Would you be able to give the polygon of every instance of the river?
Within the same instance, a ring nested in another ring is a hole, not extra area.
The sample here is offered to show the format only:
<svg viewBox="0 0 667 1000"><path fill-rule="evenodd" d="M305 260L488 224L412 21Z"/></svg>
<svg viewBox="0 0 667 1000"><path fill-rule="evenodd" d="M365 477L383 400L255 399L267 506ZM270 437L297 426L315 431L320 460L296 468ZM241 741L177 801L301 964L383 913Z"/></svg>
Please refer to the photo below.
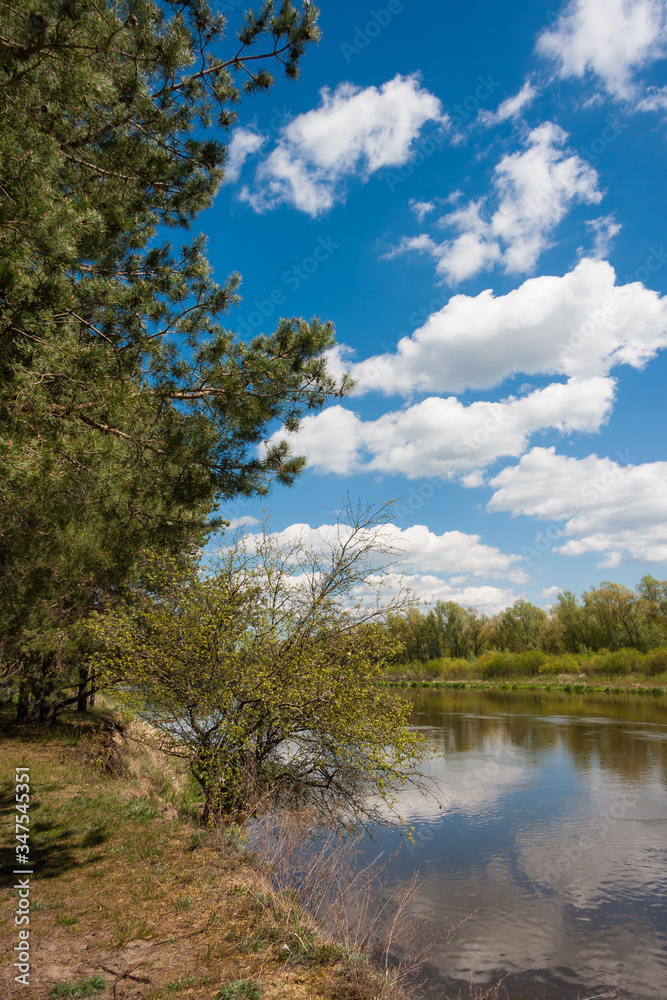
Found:
<svg viewBox="0 0 667 1000"><path fill-rule="evenodd" d="M415 902L441 928L464 921L451 942L432 956L429 997L466 997L468 984L492 984L505 976L503 985L510 1000L580 1000L602 994L637 1000L664 1000L667 996L667 699L649 697L575 696L419 689L404 694L414 703L413 724L428 736L439 755L427 768L443 789L438 801L402 792L399 804L404 817L416 827L416 843L403 845L390 863L389 877L402 880L418 869L424 880ZM382 835L372 849L392 852L402 844L395 830Z"/></svg>

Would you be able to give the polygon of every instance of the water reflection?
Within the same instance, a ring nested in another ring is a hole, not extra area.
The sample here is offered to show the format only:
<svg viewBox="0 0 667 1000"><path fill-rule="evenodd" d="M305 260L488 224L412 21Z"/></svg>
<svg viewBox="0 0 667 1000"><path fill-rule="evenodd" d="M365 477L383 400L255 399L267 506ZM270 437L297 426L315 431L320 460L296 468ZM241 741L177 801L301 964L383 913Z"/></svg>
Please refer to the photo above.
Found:
<svg viewBox="0 0 667 1000"><path fill-rule="evenodd" d="M429 767L445 793L440 802L405 794L400 808L417 829L416 844L403 846L394 863L394 873L404 878L417 868L428 878L418 902L439 924L456 923L471 915L433 967L433 996L453 996L468 983L490 983L503 977L510 997L573 1000L619 988L617 996L643 1000L662 1000L667 994L667 725L664 700L588 700L540 695L521 697L477 692L416 690L408 694L415 707L414 721L443 753ZM383 847L397 847L397 833L386 834Z"/></svg>

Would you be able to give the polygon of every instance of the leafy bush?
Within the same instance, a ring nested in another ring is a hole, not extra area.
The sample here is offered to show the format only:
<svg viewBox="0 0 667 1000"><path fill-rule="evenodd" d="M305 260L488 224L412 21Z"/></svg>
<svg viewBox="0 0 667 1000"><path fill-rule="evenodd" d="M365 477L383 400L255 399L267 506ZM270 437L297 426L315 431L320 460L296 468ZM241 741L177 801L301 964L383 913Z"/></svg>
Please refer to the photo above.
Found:
<svg viewBox="0 0 667 1000"><path fill-rule="evenodd" d="M463 679L467 678L475 673L474 666L469 663L466 659L460 658L453 659L451 658L444 658L438 662L440 666L439 675L448 679L455 680Z"/></svg>
<svg viewBox="0 0 667 1000"><path fill-rule="evenodd" d="M501 653L496 653L489 659L485 661L482 667L482 676L486 679L493 679L512 676L513 670L513 664L514 658L511 654Z"/></svg>
<svg viewBox="0 0 667 1000"><path fill-rule="evenodd" d="M643 655L637 650L630 648L623 648L610 653L604 653L593 658L589 663L593 674L612 677L625 675L642 670Z"/></svg>
<svg viewBox="0 0 667 1000"><path fill-rule="evenodd" d="M147 552L144 569L146 585L140 596L131 592L89 623L95 641L97 678L114 685L117 697L130 704L151 724L145 741L155 740L163 753L185 761L204 798L203 821L239 818L272 796L310 801L328 823L334 815L333 803L351 820L376 810L377 799L389 800L393 784L418 779L418 763L431 753L422 734L408 727L411 705L383 688L385 663L396 654L396 645L383 627L385 616L402 608L402 596L390 603L353 601L356 587L368 584L370 566L377 573L377 559L389 551L382 530L390 515L385 507L347 508L338 533L339 541L309 548L302 534L283 542L264 525L260 535L238 535L218 552L216 565L199 574L197 562L185 563L163 552ZM127 808L136 821L149 817L150 808L137 804Z"/></svg>
<svg viewBox="0 0 667 1000"><path fill-rule="evenodd" d="M536 676L539 672L539 668L546 662L547 658L546 654L540 649L532 649L521 653L516 656L512 665L512 670L515 675L520 676Z"/></svg>
<svg viewBox="0 0 667 1000"><path fill-rule="evenodd" d="M539 666L539 674L546 676L556 676L560 674L578 674L580 671L580 666L578 658L573 654L563 654L565 655L547 657L543 663Z"/></svg>
<svg viewBox="0 0 667 1000"><path fill-rule="evenodd" d="M651 651L645 655L642 666L643 672L648 676L654 676L667 671L667 649L665 647Z"/></svg>

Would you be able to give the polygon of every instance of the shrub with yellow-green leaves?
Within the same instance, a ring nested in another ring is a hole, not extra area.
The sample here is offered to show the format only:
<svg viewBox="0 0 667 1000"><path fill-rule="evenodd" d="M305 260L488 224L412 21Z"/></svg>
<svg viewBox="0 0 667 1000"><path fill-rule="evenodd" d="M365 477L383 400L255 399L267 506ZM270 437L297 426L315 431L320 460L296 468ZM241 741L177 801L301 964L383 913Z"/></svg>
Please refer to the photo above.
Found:
<svg viewBox="0 0 667 1000"><path fill-rule="evenodd" d="M426 752L422 736L408 729L410 706L381 685L386 665L395 655L395 643L383 626L389 608L379 599L382 582L376 569L378 554L387 555L382 533L383 517L366 510L337 528L337 534L306 550L300 538L285 542L265 527L261 534L240 536L220 550L215 565L187 570L169 558L153 556L146 570L147 587L128 595L94 623L97 674L148 720L163 750L186 759L203 792L206 816L240 816L277 801L308 803L326 820L364 820L386 814L381 803L391 805L396 784L419 780L419 764ZM400 595L392 604L393 611L405 600Z"/></svg>

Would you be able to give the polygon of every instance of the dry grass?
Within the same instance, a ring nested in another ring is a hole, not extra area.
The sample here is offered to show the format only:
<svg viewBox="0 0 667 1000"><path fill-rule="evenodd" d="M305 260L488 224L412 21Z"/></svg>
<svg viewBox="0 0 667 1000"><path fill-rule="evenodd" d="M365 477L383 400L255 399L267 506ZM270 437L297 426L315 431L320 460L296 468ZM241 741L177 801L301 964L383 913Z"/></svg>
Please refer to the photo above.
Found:
<svg viewBox="0 0 667 1000"><path fill-rule="evenodd" d="M0 744L0 761L4 778L0 798L3 830L10 830L13 813L13 769L18 765L31 767L32 875L31 880L31 987L13 983L12 950L15 941L14 913L16 902L12 875L3 878L0 898L2 953L0 996L39 1000L52 997L54 988L62 997L80 995L81 986L103 976L106 984L100 1000L203 1000L245 981L261 988L263 1000L343 1000L350 995L343 957L312 931L312 946L298 955L294 947L295 935L276 927L276 921L258 901L271 893L266 874L256 869L230 842L223 845L215 834L177 816L172 802L185 793L176 775L169 779L170 804L157 795L154 783L161 784L159 762L149 756L144 770L137 745L128 753L126 740L100 716L82 727L74 716L48 734L25 726L18 731L5 716L0 722L5 737ZM5 836L3 871L12 871L13 861Z"/></svg>
<svg viewBox="0 0 667 1000"><path fill-rule="evenodd" d="M248 846L266 870L284 908L278 921L301 920L304 926L320 926L349 960L348 968L351 996L359 999L381 997L390 1000L407 1000L418 995L420 976L433 951L451 939L453 929L444 934L437 931L427 915L419 915L413 905L421 883L418 875L388 891L385 887L385 872L390 859L379 857L369 863L360 863L360 842L352 837L345 838L316 829L314 814L281 812L267 815L247 827Z"/></svg>

